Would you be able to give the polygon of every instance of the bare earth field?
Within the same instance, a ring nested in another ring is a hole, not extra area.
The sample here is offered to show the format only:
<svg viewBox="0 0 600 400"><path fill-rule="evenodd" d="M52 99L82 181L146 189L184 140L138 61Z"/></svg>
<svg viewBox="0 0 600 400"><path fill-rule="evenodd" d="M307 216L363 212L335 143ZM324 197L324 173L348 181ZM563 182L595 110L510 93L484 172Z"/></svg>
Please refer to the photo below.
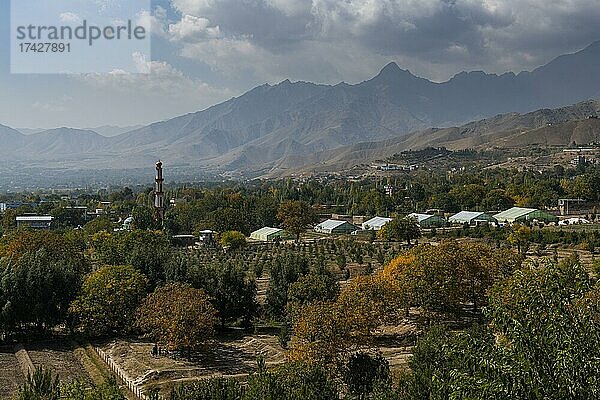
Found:
<svg viewBox="0 0 600 400"><path fill-rule="evenodd" d="M193 354L190 360L183 358L173 358L165 356L152 356L151 351L154 343L131 340L116 340L99 346L129 377L140 388L145 391L157 387L164 393L168 393L171 387L177 384L214 376L220 376L243 377L255 370L257 357L262 356L268 366L274 366L283 362L285 357L284 350L279 344L278 337L271 335L256 335L246 336L239 334L229 334L219 338L205 352Z"/></svg>
<svg viewBox="0 0 600 400"><path fill-rule="evenodd" d="M48 367L58 374L61 380L67 382L77 380L88 383L92 383L81 362L74 353L75 349L69 342L63 341L48 341L46 342L41 342L26 345L25 347L30 358L35 367L42 366Z"/></svg>
<svg viewBox="0 0 600 400"><path fill-rule="evenodd" d="M23 383L24 379L22 372L14 353L12 346L10 347L4 347L0 348L0 399L10 399L16 393L19 386Z"/></svg>
<svg viewBox="0 0 600 400"><path fill-rule="evenodd" d="M4 400L13 398L17 391L20 385L24 383L28 368L41 366L51 368L54 372L59 374L61 380L68 382L76 379L89 384L91 383L89 376L76 353L75 348L69 341L57 340L32 343L26 345L24 350L20 346L19 359L14 351L18 350L13 346L6 346L0 347L0 399Z"/></svg>

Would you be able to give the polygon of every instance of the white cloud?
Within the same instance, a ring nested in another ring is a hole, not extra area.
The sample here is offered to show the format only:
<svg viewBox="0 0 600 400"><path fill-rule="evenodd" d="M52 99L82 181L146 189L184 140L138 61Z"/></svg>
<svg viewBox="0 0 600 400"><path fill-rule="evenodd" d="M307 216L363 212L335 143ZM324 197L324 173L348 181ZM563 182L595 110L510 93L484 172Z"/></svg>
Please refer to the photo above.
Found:
<svg viewBox="0 0 600 400"><path fill-rule="evenodd" d="M155 99L178 98L180 102L193 102L197 104L205 104L209 102L225 100L233 95L232 91L211 86L199 80L190 78L165 61L150 61L143 55L135 52L132 57L139 73L134 74L116 70L108 74L86 74L75 76L75 79L101 90L109 90L134 93L145 101L151 102Z"/></svg>
<svg viewBox="0 0 600 400"><path fill-rule="evenodd" d="M342 73L350 68L338 62L347 58L342 55L337 62L329 52L331 48L350 46L365 60L359 61L365 68L374 59L398 60L415 73L437 80L443 80L462 70L482 69L491 72L519 71L523 69L532 69L551 60L554 56L579 49L600 38L600 8L596 0L514 0L220 0L171 0L173 7L185 16L173 24L172 40L182 43L181 55L208 63L216 70L231 70L236 66L218 64L220 57L230 62L237 60L238 70L255 70L258 77L266 70L279 70L278 66L268 65L275 61L288 65L280 56L284 55L300 63L305 63L296 54L311 54L305 49L312 47L314 55ZM211 36L204 30L209 26L218 27L218 35ZM197 18L195 30L189 19L188 14ZM187 35L175 27L189 27ZM209 49L216 52L216 58L210 59ZM329 53L317 53L325 48Z"/></svg>
<svg viewBox="0 0 600 400"><path fill-rule="evenodd" d="M172 40L183 41L195 41L210 38L215 38L221 35L219 26L209 26L211 25L209 20L205 18L188 15L184 15L180 21L174 24L170 24L168 30Z"/></svg>
<svg viewBox="0 0 600 400"><path fill-rule="evenodd" d="M72 12L64 12L59 15L60 20L61 22L72 23L79 23L81 22L81 18L76 14Z"/></svg>
<svg viewBox="0 0 600 400"><path fill-rule="evenodd" d="M219 4L219 0L171 0L173 6L184 14L195 15L202 15Z"/></svg>
<svg viewBox="0 0 600 400"><path fill-rule="evenodd" d="M147 32L150 32L155 35L161 37L167 37L168 35L166 31L167 20L166 11L163 7L157 6L152 13L148 11L144 11L140 12L137 16L136 24L145 28Z"/></svg>
<svg viewBox="0 0 600 400"><path fill-rule="evenodd" d="M266 4L280 11L287 16L296 16L310 11L311 5L311 1L295 0L265 0Z"/></svg>

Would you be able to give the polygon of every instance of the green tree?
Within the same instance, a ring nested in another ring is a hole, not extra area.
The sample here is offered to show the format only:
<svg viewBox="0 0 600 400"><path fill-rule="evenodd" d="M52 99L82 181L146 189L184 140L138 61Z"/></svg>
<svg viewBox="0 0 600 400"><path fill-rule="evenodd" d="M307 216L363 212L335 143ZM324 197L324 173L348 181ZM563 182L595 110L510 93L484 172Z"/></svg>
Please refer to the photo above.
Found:
<svg viewBox="0 0 600 400"><path fill-rule="evenodd" d="M505 210L510 208L514 206L515 202L511 197L507 195L505 191L501 189L495 189L489 191L486 195L482 202L482 208L486 210Z"/></svg>
<svg viewBox="0 0 600 400"><path fill-rule="evenodd" d="M168 400L243 400L244 389L238 380L221 378L208 378L192 384L180 385L173 389Z"/></svg>
<svg viewBox="0 0 600 400"><path fill-rule="evenodd" d="M291 201L291 200L282 203L279 208L277 214L278 219L281 220L284 228L296 236L296 241L298 241L302 233L313 224L317 221L317 217L313 209L306 203L302 201Z"/></svg>
<svg viewBox="0 0 600 400"><path fill-rule="evenodd" d="M431 398L440 399L466 398L471 399L491 398L496 399L596 399L600 394L599 384L600 362L596 356L600 350L600 289L597 282L591 279L584 267L574 258L557 263L549 261L528 265L514 272L512 276L496 284L491 291L486 314L489 324L461 332L435 329L418 342L410 363L412 374L406 383L411 399Z"/></svg>
<svg viewBox="0 0 600 400"><path fill-rule="evenodd" d="M87 236L91 236L99 232L105 231L106 232L112 232L114 225L109 217L103 216L94 219L88 222L84 227L84 231Z"/></svg>
<svg viewBox="0 0 600 400"><path fill-rule="evenodd" d="M120 390L117 382L114 377L109 377L106 382L101 385L89 388L89 384L76 380L69 383L64 383L61 387L61 399L68 400L124 400L126 399Z"/></svg>
<svg viewBox="0 0 600 400"><path fill-rule="evenodd" d="M338 400L340 396L337 386L334 381L323 367L299 362L284 364L273 371L267 371L265 367L259 365L259 371L248 378L248 386L242 400L269 400L292 399L321 400Z"/></svg>
<svg viewBox="0 0 600 400"><path fill-rule="evenodd" d="M248 326L259 308L256 299L256 280L252 277L247 275L242 267L231 262L217 263L219 262L205 263L201 262L197 257L186 254L177 254L169 263L167 267L167 281L182 282L190 284L195 288L204 290L208 295L213 306L217 309L222 325L228 322L234 322L241 318L244 326Z"/></svg>
<svg viewBox="0 0 600 400"><path fill-rule="evenodd" d="M82 209L68 208L59 206L50 211L50 215L54 217L53 226L59 228L71 227L75 228L81 226L83 226L86 222L85 217L86 209L80 210Z"/></svg>
<svg viewBox="0 0 600 400"><path fill-rule="evenodd" d="M136 309L145 296L148 283L147 278L131 266L106 266L92 273L85 279L79 296L72 302L69 310L74 319L75 326L90 336L100 336L108 334L121 334L129 332L132 327Z"/></svg>
<svg viewBox="0 0 600 400"><path fill-rule="evenodd" d="M228 248L232 250L237 250L242 248L246 246L247 242L246 238L244 234L238 231L226 231L221 234L220 243L224 248Z"/></svg>
<svg viewBox="0 0 600 400"><path fill-rule="evenodd" d="M525 253L531 237L532 232L530 228L523 225L517 224L512 227L511 232L506 240L513 245L516 245L519 253Z"/></svg>
<svg viewBox="0 0 600 400"><path fill-rule="evenodd" d="M299 280L301 276L306 275L309 271L308 261L303 257L292 254L288 254L274 260L270 267L270 280L269 287L267 291L267 307L272 316L281 316L285 310L285 307L288 301L288 290L290 285Z"/></svg>
<svg viewBox="0 0 600 400"><path fill-rule="evenodd" d="M152 207L141 205L137 205L132 209L133 225L134 229L144 230L160 228L154 218L154 211Z"/></svg>
<svg viewBox="0 0 600 400"><path fill-rule="evenodd" d="M19 214L18 210L12 209L8 209L3 213L2 220L2 229L4 233L7 233L17 228L16 222L16 218Z"/></svg>
<svg viewBox="0 0 600 400"><path fill-rule="evenodd" d="M0 324L6 333L20 327L27 328L32 325L39 329L48 329L65 320L69 304L76 296L83 279L83 274L72 264L67 261L53 258L43 247L40 251L26 253L18 259L0 259L0 302L2 309L0 316Z"/></svg>
<svg viewBox="0 0 600 400"><path fill-rule="evenodd" d="M347 386L350 393L361 399L366 398L371 393L378 382L389 384L390 376L389 362L383 356L379 351L374 355L364 352L358 352L351 355L348 360L343 371L343 379Z"/></svg>
<svg viewBox="0 0 600 400"><path fill-rule="evenodd" d="M129 232L118 232L114 233L100 232L92 236L91 241L92 248L95 255L100 263L108 265L131 265L145 275L149 280L151 287L155 287L159 284L165 281L165 267L171 256L171 249L169 239L163 232L155 231L146 231L137 230Z"/></svg>
<svg viewBox="0 0 600 400"><path fill-rule="evenodd" d="M414 219L405 217L397 217L385 225L379 232L379 237L385 240L393 240L406 241L410 246L411 240L418 239L421 235L420 229L417 223Z"/></svg>
<svg viewBox="0 0 600 400"><path fill-rule="evenodd" d="M288 305L296 306L305 305L317 301L335 300L339 294L340 288L335 276L329 271L324 268L320 268L300 277L297 281L291 284L288 289Z"/></svg>
<svg viewBox="0 0 600 400"><path fill-rule="evenodd" d="M473 209L479 205L482 201L485 195L485 190L483 186L476 184L469 184L462 186L456 186L449 191L449 196L453 197L456 202L461 209Z"/></svg>
<svg viewBox="0 0 600 400"><path fill-rule="evenodd" d="M16 261L25 255L37 252L43 250L48 257L54 262L63 262L70 265L72 268L83 275L89 271L89 264L83 253L82 243L77 236L43 231L17 231L5 237L0 245L0 257L5 257Z"/></svg>

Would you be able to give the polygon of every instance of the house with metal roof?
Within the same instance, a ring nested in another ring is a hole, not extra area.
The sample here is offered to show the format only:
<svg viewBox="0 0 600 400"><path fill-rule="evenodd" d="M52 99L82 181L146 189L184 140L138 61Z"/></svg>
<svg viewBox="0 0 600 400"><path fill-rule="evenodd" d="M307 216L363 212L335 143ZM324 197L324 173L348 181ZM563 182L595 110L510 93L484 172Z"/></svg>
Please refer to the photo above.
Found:
<svg viewBox="0 0 600 400"><path fill-rule="evenodd" d="M370 219L362 223L362 229L365 230L373 230L378 231L382 229L386 224L392 221L392 219L391 218L381 217L376 216L376 217Z"/></svg>
<svg viewBox="0 0 600 400"><path fill-rule="evenodd" d="M283 229L268 227L264 227L251 233L250 238L254 240L263 241L267 242L268 241L273 241L279 238L283 238L285 236L285 232Z"/></svg>
<svg viewBox="0 0 600 400"><path fill-rule="evenodd" d="M437 228L442 227L446 225L446 220L442 217L438 215L430 214L412 213L408 215L407 214L407 218L411 218L416 220L419 226L426 229L431 228Z"/></svg>
<svg viewBox="0 0 600 400"><path fill-rule="evenodd" d="M485 225L492 223L496 223L497 221L494 217L484 212L462 211L458 213L451 216L448 221L451 224L458 224L462 225L467 224L472 226Z"/></svg>
<svg viewBox="0 0 600 400"><path fill-rule="evenodd" d="M16 219L17 227L28 227L34 229L50 229L52 223L53 217L51 216L40 216L36 215L34 216L17 216Z"/></svg>
<svg viewBox="0 0 600 400"><path fill-rule="evenodd" d="M510 223L532 221L537 221L547 223L554 222L558 222L558 217L549 213L538 209L517 207L512 208L492 216L500 223Z"/></svg>
<svg viewBox="0 0 600 400"><path fill-rule="evenodd" d="M349 222L340 220L329 219L315 226L314 230L316 232L330 234L339 234L350 233L360 229L354 225Z"/></svg>

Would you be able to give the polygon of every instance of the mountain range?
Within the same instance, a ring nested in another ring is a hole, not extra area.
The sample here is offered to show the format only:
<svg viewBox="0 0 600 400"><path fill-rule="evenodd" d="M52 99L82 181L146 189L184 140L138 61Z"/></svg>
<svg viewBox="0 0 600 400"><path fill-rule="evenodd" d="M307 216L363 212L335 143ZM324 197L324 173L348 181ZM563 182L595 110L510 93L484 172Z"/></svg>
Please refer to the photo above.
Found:
<svg viewBox="0 0 600 400"><path fill-rule="evenodd" d="M387 65L372 79L356 84L324 85L286 80L276 85L261 85L242 95L199 112L185 115L121 133L112 128L113 135L89 130L61 128L26 134L0 124L0 154L4 159L44 166L58 166L74 169L113 169L144 168L160 158L168 165L203 169L217 173L236 172L251 176L278 175L312 164L340 158L358 162L369 154L432 145L444 145L453 148L561 143L574 137L597 138L597 121L585 119L600 112L599 102L585 100L600 98L600 81L596 78L600 67L600 40L574 54L563 55L532 71L499 75L480 72L461 72L446 82L438 83L417 77L392 62Z"/></svg>

